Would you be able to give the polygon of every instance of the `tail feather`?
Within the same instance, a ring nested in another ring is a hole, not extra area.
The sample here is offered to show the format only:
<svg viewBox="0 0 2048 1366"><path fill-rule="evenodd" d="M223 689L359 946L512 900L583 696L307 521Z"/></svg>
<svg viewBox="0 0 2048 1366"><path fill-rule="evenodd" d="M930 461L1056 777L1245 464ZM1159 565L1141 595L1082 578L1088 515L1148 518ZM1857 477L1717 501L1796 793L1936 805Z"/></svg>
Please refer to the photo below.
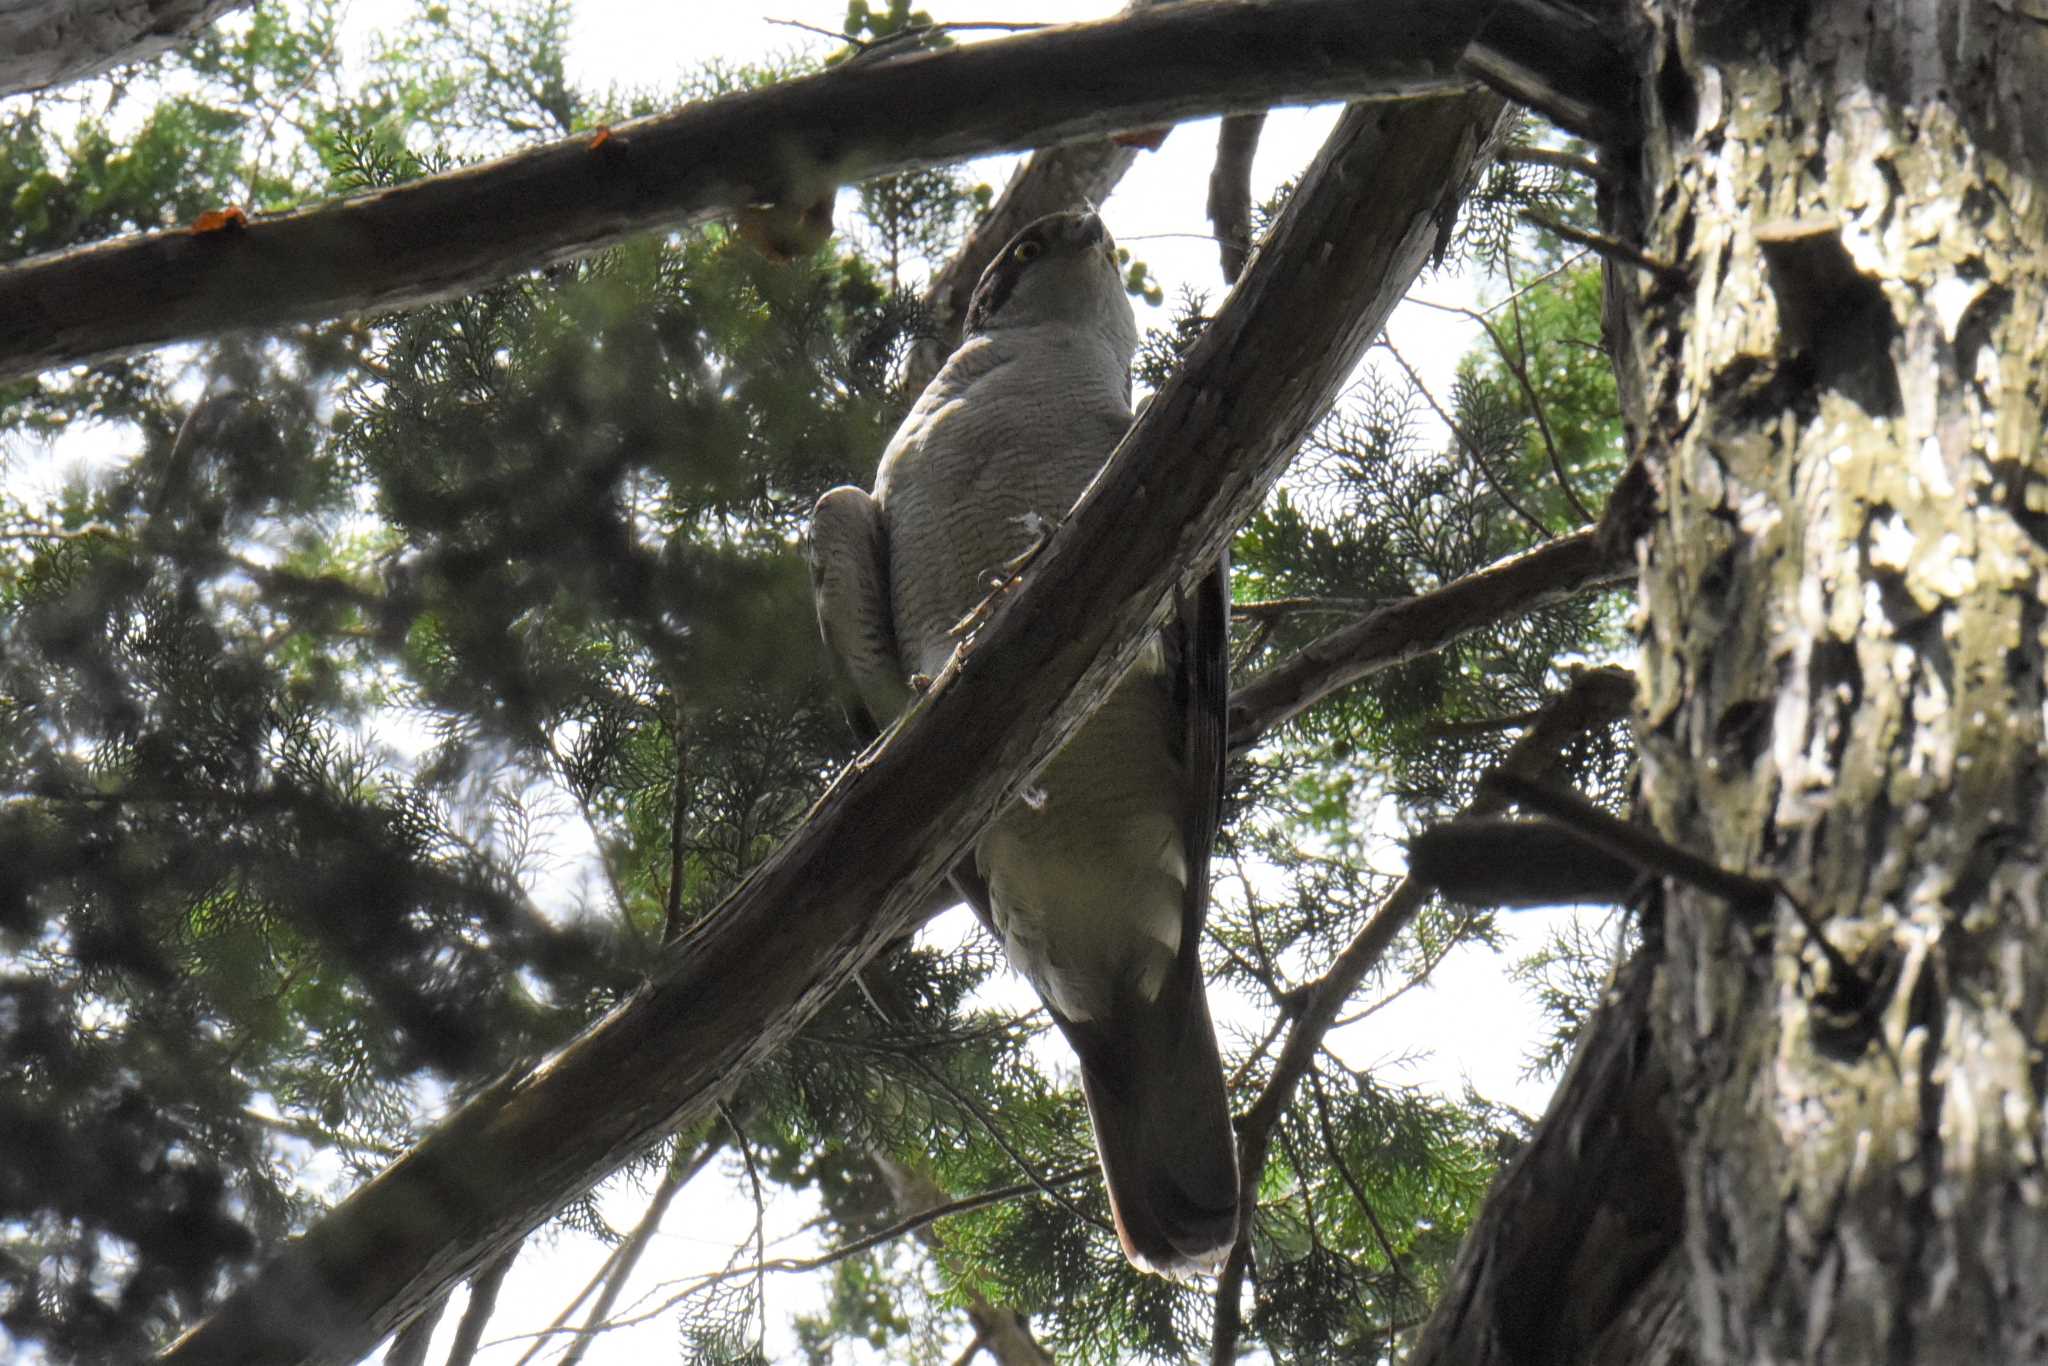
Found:
<svg viewBox="0 0 2048 1366"><path fill-rule="evenodd" d="M1236 1237L1238 1196L1236 1152L1216 1039L1200 984L1176 973L1153 1003L1126 999L1100 1024L1066 1026L1082 1064L1082 1079L1112 1210L1124 1251L1135 1265L1164 1274L1216 1269Z"/></svg>

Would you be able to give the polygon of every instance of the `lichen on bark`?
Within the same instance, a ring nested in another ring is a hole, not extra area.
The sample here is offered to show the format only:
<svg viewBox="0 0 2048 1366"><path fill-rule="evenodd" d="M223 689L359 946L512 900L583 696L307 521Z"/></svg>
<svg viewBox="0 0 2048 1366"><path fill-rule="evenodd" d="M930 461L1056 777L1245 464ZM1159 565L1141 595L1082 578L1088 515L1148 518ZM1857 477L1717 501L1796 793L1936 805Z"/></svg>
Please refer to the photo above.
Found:
<svg viewBox="0 0 2048 1366"><path fill-rule="evenodd" d="M1637 423L1661 508L1643 551L1641 727L1645 808L1666 837L1753 876L1775 878L1861 968L1862 982L1835 982L1788 905L1761 934L1705 895L1671 889L1657 1009L1687 1177L1687 1255L1703 1360L2018 1361L2048 1354L2048 1289L2033 1272L2048 1244L2039 1147L2048 954L2041 923L2048 836L2041 799L2048 533L2041 433L2048 382L2048 209L2034 147L1978 86L2048 89L2048 48L1996 0L1816 2L1775 11L1701 0L1643 7L1650 101L1636 193L1621 209L1651 254L1687 272L1689 288L1638 277L1622 304L1644 380Z"/></svg>

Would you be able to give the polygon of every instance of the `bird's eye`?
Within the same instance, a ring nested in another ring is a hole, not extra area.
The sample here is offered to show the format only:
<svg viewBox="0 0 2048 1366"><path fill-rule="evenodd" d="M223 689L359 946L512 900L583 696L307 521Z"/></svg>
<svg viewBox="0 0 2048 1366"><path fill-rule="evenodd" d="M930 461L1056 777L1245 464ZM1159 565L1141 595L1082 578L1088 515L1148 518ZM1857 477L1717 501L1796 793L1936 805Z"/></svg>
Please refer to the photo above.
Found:
<svg viewBox="0 0 2048 1366"><path fill-rule="evenodd" d="M1033 240L1026 240L1018 245L1013 253L1015 259L1021 263L1027 263L1039 256L1043 249L1041 244Z"/></svg>

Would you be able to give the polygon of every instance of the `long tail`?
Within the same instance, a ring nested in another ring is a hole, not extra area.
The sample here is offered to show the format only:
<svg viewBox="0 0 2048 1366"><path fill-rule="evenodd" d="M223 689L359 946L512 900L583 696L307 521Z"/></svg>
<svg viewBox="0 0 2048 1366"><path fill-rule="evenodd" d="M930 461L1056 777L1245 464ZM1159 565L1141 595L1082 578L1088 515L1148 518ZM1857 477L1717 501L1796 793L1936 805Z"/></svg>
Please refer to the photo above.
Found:
<svg viewBox="0 0 2048 1366"><path fill-rule="evenodd" d="M1125 997L1105 1021L1064 1025L1082 1063L1082 1080L1117 1229L1127 1257L1139 1267L1163 1274L1216 1269L1236 1237L1238 1196L1236 1151L1216 1039L1199 978L1175 973L1152 1003Z"/></svg>

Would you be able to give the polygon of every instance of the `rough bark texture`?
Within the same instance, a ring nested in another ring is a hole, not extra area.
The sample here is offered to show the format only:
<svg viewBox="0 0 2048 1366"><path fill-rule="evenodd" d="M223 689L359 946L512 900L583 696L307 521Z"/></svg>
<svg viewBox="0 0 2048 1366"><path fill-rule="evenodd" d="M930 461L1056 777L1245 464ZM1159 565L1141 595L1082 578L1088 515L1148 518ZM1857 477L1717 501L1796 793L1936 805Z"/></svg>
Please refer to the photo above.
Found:
<svg viewBox="0 0 2048 1366"><path fill-rule="evenodd" d="M349 1360L654 1138L706 1115L737 1076L784 1041L910 922L910 913L1005 801L1075 728L1140 648L1141 637L1186 566L1211 564L1234 527L1250 515L1447 229L1503 104L1490 94L1353 109L1307 175L1262 256L1059 530L1015 597L999 608L884 743L834 783L799 831L694 933L667 949L650 986L535 1070L485 1093L291 1246L210 1318L166 1351L173 1362L287 1363Z"/></svg>
<svg viewBox="0 0 2048 1366"><path fill-rule="evenodd" d="M0 96L39 89L98 73L120 64L155 57L231 9L245 6L250 0L11 0L0 8Z"/></svg>
<svg viewBox="0 0 2048 1366"><path fill-rule="evenodd" d="M944 51L846 63L828 72L649 118L381 192L210 232L161 232L28 260L0 269L0 379L194 336L408 306L469 291L516 270L570 258L651 229L674 228L753 204L807 205L838 184L1006 150L1020 150L1268 104L1421 95L1469 88L1459 63L1492 0L1265 0L1184 0L1105 22L1071 25Z"/></svg>
<svg viewBox="0 0 2048 1366"><path fill-rule="evenodd" d="M1686 1274L1702 1362L2001 1363L2048 1360L2048 1184L2042 1171L2044 1034L2048 1032L2048 805L2043 804L2043 668L2048 659L2048 477L2042 439L2048 392L2048 28L2039 5L2008 0L1815 0L1793 5L1672 0L1642 7L1646 132L1635 187L1617 203L1619 228L1688 276L1680 285L1629 272L1621 305L1641 383L1639 418L1646 466L1661 497L1643 560L1642 789L1648 814L1666 837L1732 869L1775 880L1860 967L1860 983L1830 973L1787 903L1757 932L1713 898L1673 886L1664 920L1666 955L1652 1008L1686 1183Z"/></svg>
<svg viewBox="0 0 2048 1366"><path fill-rule="evenodd" d="M1552 1363L1678 1366L1692 1338L1679 1284L1683 1189L1666 1114L1670 1084L1654 1045L1648 1011L1658 965L1653 954L1641 954L1621 969L1603 1007L1588 1025L1532 1143L1496 1188L1467 1238L1449 1287L1409 1360L1409 1366L1548 1366Z"/></svg>

